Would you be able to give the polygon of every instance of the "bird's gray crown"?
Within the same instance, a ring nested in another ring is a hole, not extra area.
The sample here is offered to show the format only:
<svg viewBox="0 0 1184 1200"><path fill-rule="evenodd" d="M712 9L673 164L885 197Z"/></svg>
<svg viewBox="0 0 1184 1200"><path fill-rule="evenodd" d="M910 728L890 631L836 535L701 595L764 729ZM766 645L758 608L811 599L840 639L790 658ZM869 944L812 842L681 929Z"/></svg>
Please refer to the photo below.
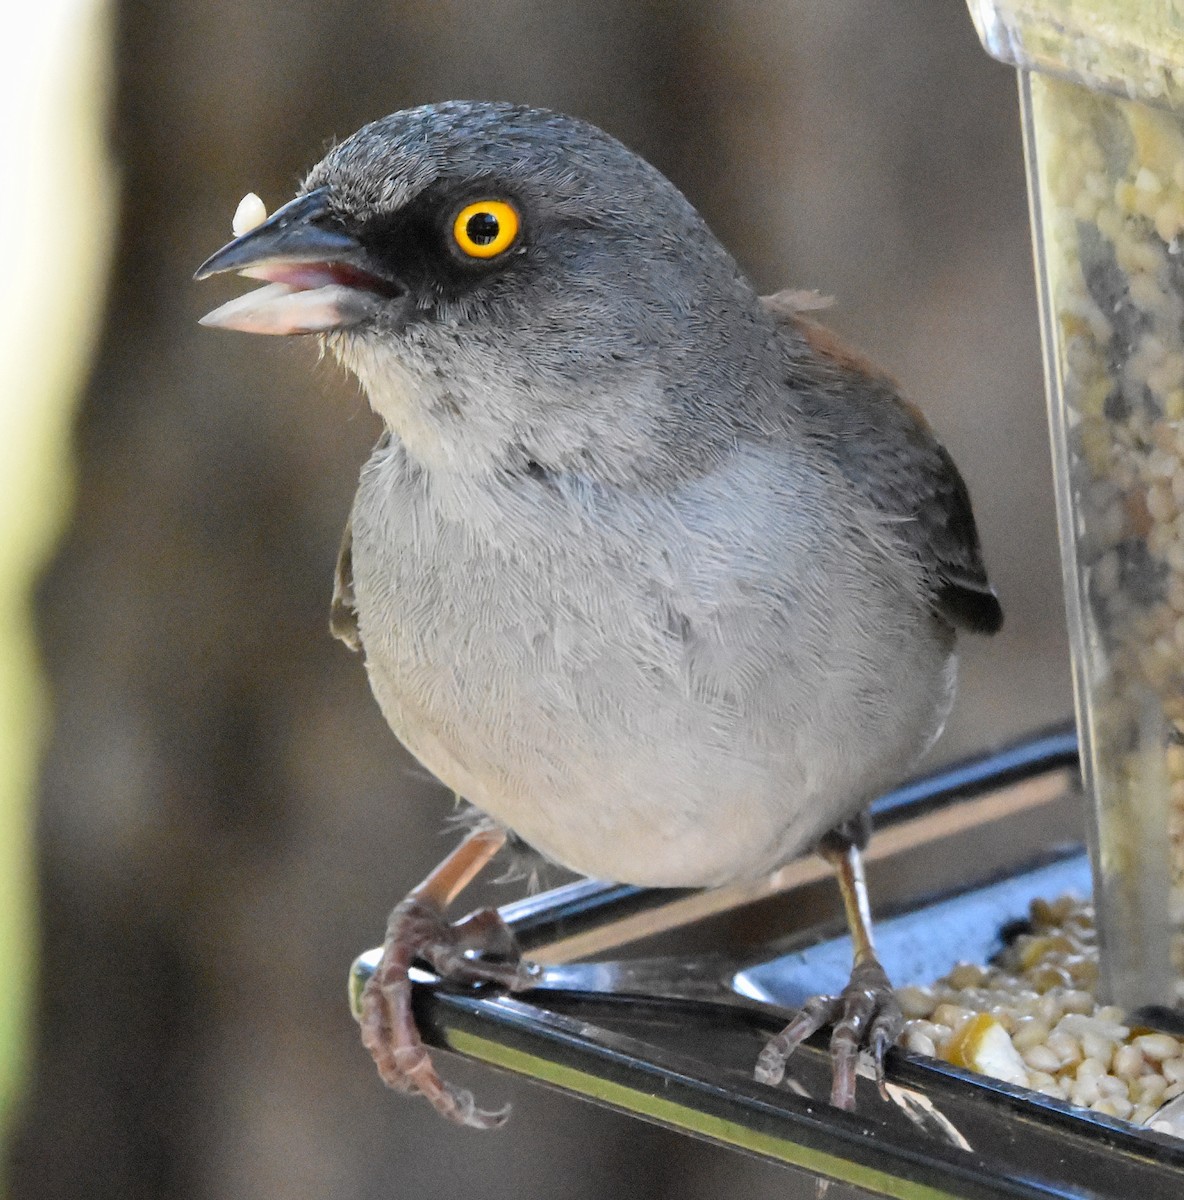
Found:
<svg viewBox="0 0 1184 1200"><path fill-rule="evenodd" d="M517 184L536 194L544 194L554 211L575 216L594 194L610 215L626 216L638 206L669 208L685 220L700 223L692 207L662 174L607 133L586 122L552 111L496 102L452 101L401 111L376 120L330 150L306 178L302 191L328 186L338 210L357 219L401 209L428 186L442 180L494 179Z"/></svg>

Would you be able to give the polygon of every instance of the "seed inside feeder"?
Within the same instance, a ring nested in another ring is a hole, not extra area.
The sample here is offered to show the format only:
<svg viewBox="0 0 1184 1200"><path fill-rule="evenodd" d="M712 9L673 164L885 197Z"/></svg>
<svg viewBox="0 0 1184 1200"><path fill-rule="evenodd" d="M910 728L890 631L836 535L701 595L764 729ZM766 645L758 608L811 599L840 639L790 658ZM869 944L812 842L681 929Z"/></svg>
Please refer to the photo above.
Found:
<svg viewBox="0 0 1184 1200"><path fill-rule="evenodd" d="M232 231L235 237L240 237L262 224L267 218L267 209L261 198L256 193L248 193L240 201L236 209L232 223Z"/></svg>

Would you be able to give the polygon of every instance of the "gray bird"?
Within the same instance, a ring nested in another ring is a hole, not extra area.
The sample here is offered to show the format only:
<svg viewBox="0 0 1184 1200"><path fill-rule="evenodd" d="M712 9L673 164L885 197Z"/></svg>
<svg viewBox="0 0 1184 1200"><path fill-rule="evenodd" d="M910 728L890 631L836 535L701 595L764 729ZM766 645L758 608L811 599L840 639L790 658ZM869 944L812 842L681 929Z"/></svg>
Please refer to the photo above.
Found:
<svg viewBox="0 0 1184 1200"><path fill-rule="evenodd" d="M364 656L374 694L395 734L426 767L490 818L392 912L382 960L363 997L363 1037L389 1086L422 1094L449 1118L480 1127L500 1122L438 1076L414 1025L407 969L420 956L450 978L528 987L532 976L491 911L450 926L444 910L511 836L580 874L653 887L711 887L761 875L814 847L836 864L852 927L856 966L843 995L814 999L761 1054L756 1077L775 1084L799 1041L833 1021L834 1103L852 1105L859 1049L871 1049L878 1070L903 1021L873 947L854 818L919 760L939 734L954 698L956 628L995 633L1003 613L986 577L967 490L950 457L892 382L803 315L799 293L761 298L685 197L659 172L600 129L553 112L482 102L452 102L403 111L373 123L337 146L310 172L295 200L212 256L197 277L233 270L269 283L205 316L206 325L269 334L314 334L361 383L387 430L363 470L338 565L331 626Z"/></svg>

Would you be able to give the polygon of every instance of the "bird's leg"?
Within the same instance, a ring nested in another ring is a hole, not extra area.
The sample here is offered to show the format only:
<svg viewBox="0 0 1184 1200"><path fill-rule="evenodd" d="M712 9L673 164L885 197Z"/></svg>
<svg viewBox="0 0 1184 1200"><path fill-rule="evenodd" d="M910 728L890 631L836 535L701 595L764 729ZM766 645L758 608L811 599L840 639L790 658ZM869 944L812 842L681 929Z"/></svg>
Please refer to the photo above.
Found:
<svg viewBox="0 0 1184 1200"><path fill-rule="evenodd" d="M449 1084L438 1075L414 1021L410 968L416 959L424 959L444 978L456 982L493 982L517 991L531 985L535 969L520 960L513 936L495 909L483 909L453 925L444 916L449 905L502 848L507 837L502 830L481 830L471 834L391 912L380 962L363 990L360 1019L363 1042L373 1057L382 1080L394 1090L421 1094L443 1115L460 1124L489 1129L504 1122L509 1108L489 1113L477 1108L472 1094ZM489 957L469 957L478 950Z"/></svg>
<svg viewBox="0 0 1184 1200"><path fill-rule="evenodd" d="M799 1044L825 1025L834 1024L830 1045L833 1069L831 1103L847 1110L854 1106L858 1059L861 1048L871 1051L879 1090L884 1091L883 1056L903 1030L904 1018L889 981L875 953L869 902L860 846L861 837L845 826L825 836L817 850L835 869L854 949L853 969L848 983L839 996L816 996L807 1001L795 1019L765 1045L754 1073L759 1081L776 1086L783 1078L787 1060Z"/></svg>

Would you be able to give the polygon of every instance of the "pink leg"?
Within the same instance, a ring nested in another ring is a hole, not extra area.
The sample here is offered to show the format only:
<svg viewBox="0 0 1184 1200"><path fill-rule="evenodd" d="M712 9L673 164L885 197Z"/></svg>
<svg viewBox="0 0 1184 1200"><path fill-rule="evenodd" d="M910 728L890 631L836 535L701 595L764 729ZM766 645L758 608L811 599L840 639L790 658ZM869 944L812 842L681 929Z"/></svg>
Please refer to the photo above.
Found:
<svg viewBox="0 0 1184 1200"><path fill-rule="evenodd" d="M481 910L455 925L448 924L444 910L498 852L506 837L499 831L481 831L471 835L391 912L381 960L362 993L362 1041L371 1053L383 1082L396 1091L422 1094L445 1118L477 1128L493 1128L505 1121L509 1108L489 1113L478 1108L471 1093L448 1084L435 1069L414 1021L410 967L416 958L426 959L441 976L457 982L495 982L514 991L530 986L534 971L519 960L513 938L494 909ZM497 957L474 960L465 954L471 950L483 950Z"/></svg>
<svg viewBox="0 0 1184 1200"><path fill-rule="evenodd" d="M854 947L854 966L848 983L839 996L816 996L807 1001L797 1016L764 1046L754 1074L757 1080L774 1086L782 1082L788 1058L804 1040L826 1025L834 1024L830 1045L833 1068L831 1104L848 1110L854 1106L858 1057L863 1048L872 1053L879 1088L884 1091L883 1057L888 1047L895 1043L903 1028L904 1018L890 983L875 953L865 877L860 852L854 842L826 841L819 850L835 867Z"/></svg>

